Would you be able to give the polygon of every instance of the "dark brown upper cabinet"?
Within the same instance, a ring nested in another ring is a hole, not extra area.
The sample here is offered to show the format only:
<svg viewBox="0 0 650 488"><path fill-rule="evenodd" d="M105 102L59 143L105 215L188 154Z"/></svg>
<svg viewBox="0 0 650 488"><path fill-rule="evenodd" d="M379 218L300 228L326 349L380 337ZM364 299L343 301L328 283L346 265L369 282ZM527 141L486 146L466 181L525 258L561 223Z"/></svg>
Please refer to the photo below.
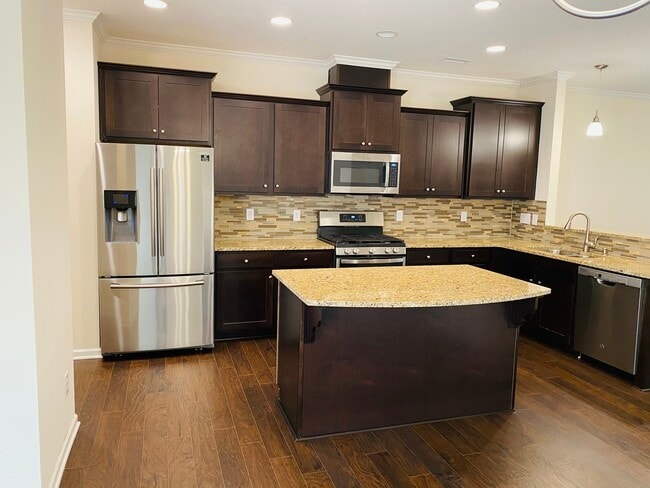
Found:
<svg viewBox="0 0 650 488"><path fill-rule="evenodd" d="M400 109L402 96L406 90L380 89L329 84L317 89L322 101L330 102L331 112L330 130L331 134L331 149L343 151L358 151L397 152L399 147Z"/></svg>
<svg viewBox="0 0 650 488"><path fill-rule="evenodd" d="M194 72L107 63L99 63L99 77L100 139L105 142L148 143L201 145L211 146L211 128L210 105L211 82L216 73Z"/></svg>
<svg viewBox="0 0 650 488"><path fill-rule="evenodd" d="M401 157L400 172L400 196L433 196L460 197L462 193L463 173L466 138L467 112L457 112L404 108L401 115L399 152Z"/></svg>
<svg viewBox="0 0 650 488"><path fill-rule="evenodd" d="M537 168L542 102L533 102L472 97L451 101L452 106L457 110L465 110L470 112L470 138L465 193L466 197L534 198Z"/></svg>
<svg viewBox="0 0 650 488"><path fill-rule="evenodd" d="M327 124L327 104L320 102L236 94L214 93L214 130L215 192L222 193L323 195L325 191Z"/></svg>

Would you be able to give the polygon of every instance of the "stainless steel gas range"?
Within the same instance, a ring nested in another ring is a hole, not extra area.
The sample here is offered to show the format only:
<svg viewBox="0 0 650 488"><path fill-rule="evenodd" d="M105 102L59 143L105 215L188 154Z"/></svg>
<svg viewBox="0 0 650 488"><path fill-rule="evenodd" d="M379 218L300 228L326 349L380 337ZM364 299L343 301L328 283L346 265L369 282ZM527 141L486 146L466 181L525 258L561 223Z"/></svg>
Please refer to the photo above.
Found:
<svg viewBox="0 0 650 488"><path fill-rule="evenodd" d="M319 217L318 238L335 246L336 267L377 266L404 266L406 262L406 247L403 240L383 234L384 221L382 212L345 212L319 211Z"/></svg>

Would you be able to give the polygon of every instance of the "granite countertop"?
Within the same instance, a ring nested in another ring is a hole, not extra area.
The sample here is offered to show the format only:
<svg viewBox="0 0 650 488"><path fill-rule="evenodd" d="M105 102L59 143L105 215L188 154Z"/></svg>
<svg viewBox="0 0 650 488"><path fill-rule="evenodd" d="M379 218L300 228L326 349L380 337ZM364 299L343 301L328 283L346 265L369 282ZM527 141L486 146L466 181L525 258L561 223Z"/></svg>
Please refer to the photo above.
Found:
<svg viewBox="0 0 650 488"><path fill-rule="evenodd" d="M308 306L393 308L458 306L504 302L537 297L550 294L551 289L467 265L440 265L435 266L344 268L285 270L274 270L273 275Z"/></svg>
<svg viewBox="0 0 650 488"><path fill-rule="evenodd" d="M568 256L553 254L550 249L557 246L536 241L531 241L518 238L504 237L487 238L483 237L475 238L468 237L450 238L422 238L416 237L412 238L405 238L407 248L481 247L499 247L541 256L599 269L650 279L650 262L627 258L599 254L591 252L589 258ZM567 249L567 246L560 246ZM577 251L581 249L571 249Z"/></svg>
<svg viewBox="0 0 650 488"><path fill-rule="evenodd" d="M333 246L316 238L288 238L232 239L215 239L215 251L267 251L300 250L333 250Z"/></svg>

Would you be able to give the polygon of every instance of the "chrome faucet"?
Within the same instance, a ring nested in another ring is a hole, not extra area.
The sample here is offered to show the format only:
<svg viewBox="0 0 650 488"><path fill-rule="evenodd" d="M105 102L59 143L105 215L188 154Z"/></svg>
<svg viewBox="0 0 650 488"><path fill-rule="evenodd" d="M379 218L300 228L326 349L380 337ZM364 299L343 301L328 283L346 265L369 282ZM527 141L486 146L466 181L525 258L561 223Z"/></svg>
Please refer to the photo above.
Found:
<svg viewBox="0 0 650 488"><path fill-rule="evenodd" d="M589 240L590 238L590 219L585 213L581 212L574 212L569 218L567 222L564 227L565 230L570 230L573 219L577 216L580 215L584 216L586 220L586 225L584 241L583 246L583 252L587 253L597 245L598 237L595 238L593 242Z"/></svg>

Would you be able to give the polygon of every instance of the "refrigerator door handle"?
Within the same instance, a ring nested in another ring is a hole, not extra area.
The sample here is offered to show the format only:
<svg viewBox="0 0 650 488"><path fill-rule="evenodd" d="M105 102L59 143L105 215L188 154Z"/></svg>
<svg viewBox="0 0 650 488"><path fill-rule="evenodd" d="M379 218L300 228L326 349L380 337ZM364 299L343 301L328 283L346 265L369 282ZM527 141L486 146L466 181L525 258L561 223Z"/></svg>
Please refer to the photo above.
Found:
<svg viewBox="0 0 650 488"><path fill-rule="evenodd" d="M165 254L165 194L164 186L163 169L164 168L160 168L159 171L158 189L159 203L159 244L158 242L160 256L163 257Z"/></svg>
<svg viewBox="0 0 650 488"><path fill-rule="evenodd" d="M111 289L140 289L163 288L175 288L195 286L201 286L205 284L205 281L201 280L187 283L165 283L143 284L125 284L111 283L110 286Z"/></svg>
<svg viewBox="0 0 650 488"><path fill-rule="evenodd" d="M155 200L156 192L156 185L155 168L150 168L150 193L151 215L151 255L155 258L157 254L156 217L156 198Z"/></svg>

